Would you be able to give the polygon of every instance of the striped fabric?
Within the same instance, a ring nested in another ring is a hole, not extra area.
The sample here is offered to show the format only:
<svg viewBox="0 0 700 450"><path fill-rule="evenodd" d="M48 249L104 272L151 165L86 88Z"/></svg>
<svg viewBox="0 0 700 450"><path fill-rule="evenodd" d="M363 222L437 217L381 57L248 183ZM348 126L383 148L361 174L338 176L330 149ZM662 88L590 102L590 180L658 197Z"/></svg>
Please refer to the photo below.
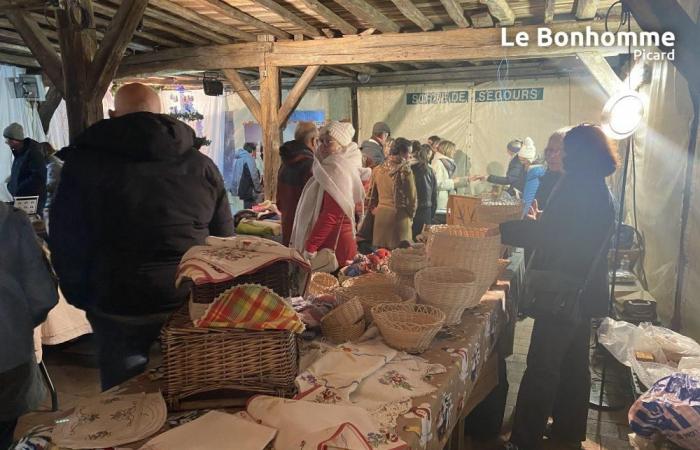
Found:
<svg viewBox="0 0 700 450"><path fill-rule="evenodd" d="M245 284L232 287L217 297L201 318L195 322L195 327L230 328L238 328L254 330L286 330L298 333L304 332L305 327L301 320L292 307L279 296L272 291L262 286L250 284Z"/></svg>

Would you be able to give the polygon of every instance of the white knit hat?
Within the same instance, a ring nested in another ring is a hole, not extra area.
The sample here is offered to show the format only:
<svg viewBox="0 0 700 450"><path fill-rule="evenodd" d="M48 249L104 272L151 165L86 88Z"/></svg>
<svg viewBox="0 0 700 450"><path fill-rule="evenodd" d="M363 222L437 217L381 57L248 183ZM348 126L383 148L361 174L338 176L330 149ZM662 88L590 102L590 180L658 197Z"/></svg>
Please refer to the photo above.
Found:
<svg viewBox="0 0 700 450"><path fill-rule="evenodd" d="M530 137L526 137L523 141L523 144L520 150L517 154L518 157L525 159L531 162L535 159L536 155L536 150L534 142Z"/></svg>
<svg viewBox="0 0 700 450"><path fill-rule="evenodd" d="M336 140L341 146L346 147L351 143L355 133L354 127L350 123L344 122L332 121L326 125L325 130L328 134Z"/></svg>

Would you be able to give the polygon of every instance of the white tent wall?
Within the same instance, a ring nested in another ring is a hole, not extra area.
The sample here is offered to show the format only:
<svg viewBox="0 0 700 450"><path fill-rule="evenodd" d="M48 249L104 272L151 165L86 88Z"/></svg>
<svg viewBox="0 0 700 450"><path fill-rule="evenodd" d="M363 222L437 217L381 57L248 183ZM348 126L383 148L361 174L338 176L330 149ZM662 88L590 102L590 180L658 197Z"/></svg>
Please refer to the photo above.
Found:
<svg viewBox="0 0 700 450"><path fill-rule="evenodd" d="M69 145L69 134L67 114L66 105L64 100L61 100L52 117L46 137L47 141L57 150ZM103 110L104 118L109 118L108 111L114 108L114 99L112 93L111 87L109 88L103 98Z"/></svg>
<svg viewBox="0 0 700 450"><path fill-rule="evenodd" d="M391 127L393 136L401 136L423 142L432 134L457 143L458 149L465 149L471 161L470 174L504 174L508 163L506 144L514 138L532 137L540 154L543 150L551 133L559 128L584 122L599 122L602 109L606 96L590 76L557 78L527 79L488 82L476 85L469 83L447 83L416 84L387 87L370 87L358 89L360 138L365 139L370 136L373 123L384 120ZM431 103L423 97L417 104L410 104L407 95L415 93L429 93L469 91L467 102ZM507 97L529 100L503 101L503 95ZM487 185L483 183L473 187L477 191L484 189Z"/></svg>
<svg viewBox="0 0 700 450"><path fill-rule="evenodd" d="M25 70L14 66L0 65L0 129L3 129L11 123L16 122L23 126L25 136L43 143L46 139L37 110L37 103L30 104L27 100L14 98L14 87L12 83L12 78L25 73ZM13 200L7 189L5 181L10 175L13 157L9 147L4 144L4 138L0 144L0 189L0 201L6 202Z"/></svg>

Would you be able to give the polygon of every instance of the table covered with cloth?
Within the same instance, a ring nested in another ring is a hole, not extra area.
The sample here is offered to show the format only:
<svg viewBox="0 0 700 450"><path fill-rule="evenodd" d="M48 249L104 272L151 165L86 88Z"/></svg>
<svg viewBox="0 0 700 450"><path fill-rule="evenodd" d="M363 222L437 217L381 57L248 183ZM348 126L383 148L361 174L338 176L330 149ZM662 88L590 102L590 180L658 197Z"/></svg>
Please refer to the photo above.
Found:
<svg viewBox="0 0 700 450"><path fill-rule="evenodd" d="M410 399L393 406L393 411L389 411L388 416L392 426L381 439L393 440L407 444L403 448L435 450L444 448L448 441L463 432L463 418L498 382L498 371L492 369L499 347L503 358L503 348L508 348L508 343L499 346L499 335L507 339L514 320L511 301L507 300L510 281L499 281L482 299L480 305L465 312L461 324L445 328L439 333L428 350L420 355L427 365L446 368L419 378L404 377L400 370L385 373L380 388L414 390ZM112 390L121 393L144 392L157 392L160 388L160 381L152 373L139 376ZM28 426L32 424L42 424L24 432L23 435L50 436L51 426L55 420L67 415L68 411L40 414L24 422ZM207 412L202 410L195 412L174 412L161 432L181 423L180 418L184 417L189 420ZM138 449L145 441L120 446L120 448ZM310 397L302 399L315 401Z"/></svg>

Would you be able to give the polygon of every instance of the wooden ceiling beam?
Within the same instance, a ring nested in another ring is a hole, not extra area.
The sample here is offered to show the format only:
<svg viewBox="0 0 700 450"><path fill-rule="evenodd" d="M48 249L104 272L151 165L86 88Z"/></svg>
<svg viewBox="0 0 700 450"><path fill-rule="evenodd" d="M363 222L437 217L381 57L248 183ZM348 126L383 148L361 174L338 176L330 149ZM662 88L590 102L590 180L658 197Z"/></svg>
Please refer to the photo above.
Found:
<svg viewBox="0 0 700 450"><path fill-rule="evenodd" d="M482 13L473 14L470 16L472 24L475 28L487 28L494 27L494 21L492 15L488 12L480 12Z"/></svg>
<svg viewBox="0 0 700 450"><path fill-rule="evenodd" d="M344 68L333 66L323 66L323 70L332 73L345 77L354 78L357 76L357 72Z"/></svg>
<svg viewBox="0 0 700 450"><path fill-rule="evenodd" d="M576 18L580 20L588 20L593 19L596 15L599 5L599 0L577 0L576 8L575 13Z"/></svg>
<svg viewBox="0 0 700 450"><path fill-rule="evenodd" d="M220 13L232 19L239 21L282 39L291 39L292 35L289 33L254 17L234 7L222 0L202 0L202 2L213 7Z"/></svg>
<svg viewBox="0 0 700 450"><path fill-rule="evenodd" d="M134 36L151 42L153 43L162 45L166 47L177 47L181 45L173 41L145 31L138 31L134 33ZM110 25L110 20L104 19L100 17L95 17L95 24L104 29L108 29ZM116 9L113 14L108 17L114 17L116 14ZM153 49L148 50L152 51Z"/></svg>
<svg viewBox="0 0 700 450"><path fill-rule="evenodd" d="M555 1L557 0L545 0L544 18L544 22L545 24L549 24L553 22L554 21L555 7Z"/></svg>
<svg viewBox="0 0 700 450"><path fill-rule="evenodd" d="M485 4L488 8L490 13L498 20L501 25L506 26L510 26L514 24L516 16L514 12L506 0L480 0L480 4ZM580 4L581 0L579 0Z"/></svg>
<svg viewBox="0 0 700 450"><path fill-rule="evenodd" d="M11 65L19 66L22 67L37 68L41 67L38 61L33 57L4 53L0 53L0 62Z"/></svg>
<svg viewBox="0 0 700 450"><path fill-rule="evenodd" d="M400 27L390 19L373 6L368 3L364 0L336 0L337 3L357 17L383 33L396 33L400 31Z"/></svg>
<svg viewBox="0 0 700 450"><path fill-rule="evenodd" d="M423 14L413 2L412 0L391 0L394 5L399 9L404 16L418 26L421 30L426 31L432 30L434 28L434 24Z"/></svg>
<svg viewBox="0 0 700 450"><path fill-rule="evenodd" d="M50 79L54 85L63 89L63 76L61 59L53 46L35 20L27 13L20 11L8 11L6 14L8 18L22 38L24 42L31 50L33 55L41 65L42 69Z"/></svg>
<svg viewBox="0 0 700 450"><path fill-rule="evenodd" d="M0 50L5 50L13 53L17 53L25 55L32 55L32 51L27 47L19 44L15 44L6 42L0 42Z"/></svg>
<svg viewBox="0 0 700 450"><path fill-rule="evenodd" d="M296 108L306 92L309 86L314 80L320 71L322 66L308 66L302 74L288 94L281 106L278 113L278 119L281 129L285 125L289 117Z"/></svg>
<svg viewBox="0 0 700 450"><path fill-rule="evenodd" d="M168 33L169 35L174 36L183 41L198 45L210 45L212 41L197 36L186 21L152 8L147 8L143 20L144 27L150 29ZM98 3L93 3L94 11L108 17L113 17L116 13L116 8ZM179 25L183 25L187 28L179 28Z"/></svg>
<svg viewBox="0 0 700 450"><path fill-rule="evenodd" d="M258 99L254 96L245 82L238 72L234 69L226 69L222 71L227 80L231 83L235 92L236 92L247 107L257 122L261 124L262 116L261 104Z"/></svg>
<svg viewBox="0 0 700 450"><path fill-rule="evenodd" d="M0 9L4 12L14 10L23 10L43 8L46 6L46 1L42 0L0 0Z"/></svg>
<svg viewBox="0 0 700 450"><path fill-rule="evenodd" d="M346 21L320 2L319 0L299 0L307 7L323 18L323 20L332 27L344 34L356 34L358 30L353 25Z"/></svg>
<svg viewBox="0 0 700 450"><path fill-rule="evenodd" d="M321 36L321 32L285 7L272 0L251 0L255 3L271 11L290 23L302 29L304 35L311 37L316 37Z"/></svg>
<svg viewBox="0 0 700 450"><path fill-rule="evenodd" d="M592 52L580 53L577 55L580 60L599 84L606 92L610 97L624 88L624 84L606 60L600 53Z"/></svg>
<svg viewBox="0 0 700 450"><path fill-rule="evenodd" d="M257 38L255 34L243 31L217 21L208 16L200 14L188 8L182 6L170 0L150 0L150 5L172 13L194 24L199 24L209 30L208 37L213 40L210 36L222 35L246 41L255 41Z"/></svg>
<svg viewBox="0 0 700 450"><path fill-rule="evenodd" d="M88 88L101 98L106 91L116 72L123 55L137 28L150 0L123 0L116 14L110 24L91 63L87 78Z"/></svg>
<svg viewBox="0 0 700 450"><path fill-rule="evenodd" d="M501 44L501 29L485 28L481 29L457 29L444 31L386 34L300 41L261 42L163 50L149 54L134 55L124 58L120 71L120 76L154 73L164 70L203 70L258 67L263 61L279 67L292 67L306 65L319 65L374 64L388 62L417 62L491 60L507 57L511 59L550 58L565 56L574 56L583 49L575 47L561 47L541 48L536 46L504 48ZM553 32L563 32L582 31L586 25L596 32L604 31L604 22L584 22L556 23L551 26ZM538 25L513 27L506 29L507 38L512 41L516 33L525 32L532 36L536 36ZM582 51L593 51L602 50L605 55L622 53L626 49L617 47L601 49L591 47Z"/></svg>
<svg viewBox="0 0 700 450"><path fill-rule="evenodd" d="M455 24L462 28L469 28L470 26L469 21L465 18L464 14L464 10L460 3L456 0L439 0L444 7L449 16Z"/></svg>

